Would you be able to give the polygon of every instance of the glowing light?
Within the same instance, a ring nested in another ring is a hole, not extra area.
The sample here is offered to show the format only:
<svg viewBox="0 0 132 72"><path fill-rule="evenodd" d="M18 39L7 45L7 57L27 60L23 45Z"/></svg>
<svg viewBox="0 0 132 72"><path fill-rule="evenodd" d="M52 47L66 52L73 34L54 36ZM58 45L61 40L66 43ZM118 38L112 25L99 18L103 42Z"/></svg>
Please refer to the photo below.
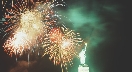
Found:
<svg viewBox="0 0 132 72"><path fill-rule="evenodd" d="M22 32L19 32L13 37L16 38L12 43L16 48L20 46L18 45L23 45L24 41L24 38L27 38L26 34Z"/></svg>
<svg viewBox="0 0 132 72"><path fill-rule="evenodd" d="M29 43L26 42L30 42L29 41L27 37L27 34L23 32L16 32L18 33L14 34L14 36L9 38L4 44L4 46L3 46L5 51L10 55L12 56L13 52L15 54L20 54L21 55L24 49L27 48L27 47Z"/></svg>
<svg viewBox="0 0 132 72"><path fill-rule="evenodd" d="M69 41L63 41L61 47L64 48L69 47L70 43Z"/></svg>

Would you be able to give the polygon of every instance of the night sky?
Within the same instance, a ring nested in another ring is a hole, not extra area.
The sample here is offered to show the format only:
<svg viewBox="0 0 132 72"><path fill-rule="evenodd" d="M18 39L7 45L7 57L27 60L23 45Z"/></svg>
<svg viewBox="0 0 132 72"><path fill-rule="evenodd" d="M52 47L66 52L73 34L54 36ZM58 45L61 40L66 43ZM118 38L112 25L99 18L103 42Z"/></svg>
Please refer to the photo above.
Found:
<svg viewBox="0 0 132 72"><path fill-rule="evenodd" d="M128 51L127 53L127 51L129 47L126 42L127 40L127 34L126 32L127 28L126 27L128 23L129 25L129 12L128 5L129 7L129 2L118 0L99 0L101 1L95 0L63 0L65 1L67 5L66 8L58 8L58 11L63 15L67 16L71 21L72 22L67 22L69 21L64 19L64 20L68 28L73 29L78 32L80 33L81 37L82 38L88 42L88 45L86 53L86 63L90 68L90 72L130 72L130 67L126 67L129 65L129 61L128 57L130 57L130 52ZM18 62L15 61L15 56L11 57L6 54L2 46L4 42L5 41L1 39L2 38L2 34L0 33L0 40L0 72L61 72L61 70L60 66L56 66L48 59L48 55L43 57L32 54L30 56L30 63L28 68L28 64L27 59L27 54L25 54L18 58ZM71 67L68 67L69 70L67 71L72 72L77 72L77 71L79 64L79 60L78 58L74 58L73 63L75 64ZM0 25L0 28L2 28L2 25Z"/></svg>

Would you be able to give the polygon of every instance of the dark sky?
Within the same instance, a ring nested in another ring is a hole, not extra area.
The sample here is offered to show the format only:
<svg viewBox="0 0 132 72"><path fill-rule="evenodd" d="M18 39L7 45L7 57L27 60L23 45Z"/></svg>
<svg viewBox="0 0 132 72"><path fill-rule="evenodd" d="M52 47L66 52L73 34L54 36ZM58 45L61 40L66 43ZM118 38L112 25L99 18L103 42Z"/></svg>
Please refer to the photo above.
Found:
<svg viewBox="0 0 132 72"><path fill-rule="evenodd" d="M129 59L128 58L130 54L129 50L128 52L129 47L126 42L127 40L127 29L126 27L128 23L129 25L129 12L130 10L128 9L129 5L129 2L125 1L117 0L99 0L101 1L95 0L63 0L66 2L67 6L66 10L61 11L61 13L69 17L73 23L72 25L67 24L68 27L72 26L71 28L77 30L75 31L80 32L82 38L88 41L88 45L86 55L87 55L86 62L89 66L90 68L90 72L130 72L130 67L128 67L129 63ZM30 60L30 64L28 68L27 56L26 54L18 58L19 59L18 62L15 62L15 56L11 57L6 54L2 46L4 42L2 39L0 42L0 72L61 72L60 66L54 66L52 62L48 60L48 56L42 57L42 58L38 56L32 54ZM69 72L77 72L77 68L79 64L79 61L76 57L73 61L74 64L73 67L69 67ZM1 37L2 37L2 33L0 36Z"/></svg>

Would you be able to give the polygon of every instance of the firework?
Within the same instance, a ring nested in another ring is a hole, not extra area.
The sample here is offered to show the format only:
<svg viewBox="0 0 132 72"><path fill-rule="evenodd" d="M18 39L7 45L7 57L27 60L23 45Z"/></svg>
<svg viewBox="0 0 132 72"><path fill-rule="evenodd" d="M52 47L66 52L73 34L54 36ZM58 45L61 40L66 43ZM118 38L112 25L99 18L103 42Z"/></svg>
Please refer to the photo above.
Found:
<svg viewBox="0 0 132 72"><path fill-rule="evenodd" d="M11 0L9 6L8 5L9 2L6 0L2 0L2 7L3 5L2 9L3 7L2 11L3 11L5 16L4 17L6 18L6 22L4 24L4 28L3 28L5 32L5 35L4 36L12 32L12 34L14 30L15 30L21 25L23 24L20 24L20 20L24 19L23 20L24 24L26 22L27 24L30 20L30 23L32 20L33 22L31 23L33 23L37 20L33 21L33 16L34 15L31 13L35 12L33 13L37 12L41 13L41 17L42 17L41 21L45 24L51 27L49 29L54 26L58 24L59 24L59 23L58 19L62 19L60 17L62 16L60 15L59 14L56 10L56 7L61 6L66 6L65 2L63 2L63 0L59 2L55 0L37 0L40 2L35 2L32 0L20 0L22 1L16 0ZM33 27L36 27L37 25L37 24L35 25L34 23ZM36 14L35 14L36 16L38 15ZM27 13L29 14L24 14ZM29 16L26 16L27 15Z"/></svg>
<svg viewBox="0 0 132 72"><path fill-rule="evenodd" d="M4 44L4 46L3 46L6 52L10 54L8 55L12 55L12 53L16 54L20 54L21 55L23 51L23 50L28 49L29 49L35 44L38 42L42 41L40 37L40 36L44 36L45 30L45 26L42 21L41 13L37 11L34 10L30 11L23 5L25 5L28 3L21 1L23 2L18 2L18 5L17 3L11 4L13 5L12 7L14 8L10 9L6 9L7 13L12 13L13 15L11 16L10 14L6 15L5 19L6 18L8 18L7 24L9 25L4 28L8 28L4 31L7 33L11 33L9 37ZM21 13L22 11L26 11L22 13ZM21 8L19 7L20 5L21 7ZM16 8L17 7L19 8ZM13 32L10 32L11 31Z"/></svg>
<svg viewBox="0 0 132 72"><path fill-rule="evenodd" d="M5 42L3 47L4 47L6 52L10 55L12 56L12 53L18 54L17 53L21 54L25 47L25 46L29 46L25 44L28 44L24 42L28 42L30 40L26 40L29 38L27 38L27 34L23 32L18 32L13 36L15 37L10 38Z"/></svg>
<svg viewBox="0 0 132 72"><path fill-rule="evenodd" d="M73 64L72 62L73 58L77 55L77 51L79 47L81 42L82 42L82 39L78 37L79 35L79 34L74 32L73 30L65 29L62 28L63 33L61 32L60 31L61 28L57 28L59 29L55 29L51 32L50 37L51 35L50 39L51 37L50 42L50 46L45 49L45 51L44 55L48 54L50 55L49 59L53 61L55 65L59 65L60 63L61 67L65 67L67 69L68 64L72 65Z"/></svg>
<svg viewBox="0 0 132 72"><path fill-rule="evenodd" d="M42 46L44 50L44 55L48 54L50 55L49 59L53 61L55 65L61 65L62 69L64 67L67 69L68 64L72 65L73 64L72 61L74 57L75 56L77 55L77 51L82 41L82 39L77 37L80 36L79 33L76 33L72 30L68 30L70 29L66 28L63 21L61 21L62 15L59 14L56 10L57 10L56 7L61 6L66 6L65 2L63 2L63 0L59 2L55 0L42 0L38 2L34 2L33 0L20 0L22 1L16 0L12 0L11 3L11 8L6 8L8 1L4 0L6 1L2 0L3 8L2 10L5 12L4 14L7 21L4 24L5 27L3 28L5 33L5 35L3 36L9 35L3 46L4 47L4 51L8 53L9 55L16 54L22 55L24 50L30 50L34 47L37 46L37 48L42 45ZM28 62L29 60L29 52L28 54ZM38 55L40 54L38 51Z"/></svg>
<svg viewBox="0 0 132 72"><path fill-rule="evenodd" d="M16 36L19 36L14 34L17 34L19 32L24 32L27 36L29 42L28 43L32 43L33 46L35 43L36 45L36 39L38 43L39 42L42 42L44 37L46 34L46 28L50 29L52 27L48 27L49 25L53 25L53 24L55 25L57 21L57 16L59 19L59 15L55 14L58 13L52 9L60 4L55 0L56 1L52 0L53 1L46 0L45 2L41 0L41 2L39 1L40 2L35 2L32 0L20 0L22 1L16 0L11 0L11 3L9 5L12 7L8 8L7 9L7 5L8 1L2 0L2 7L3 5L2 9L4 13L5 12L4 14L7 21L6 22L4 26L6 27L3 28L5 32L5 35L3 37L7 35L11 35L15 35L15 39L18 38L20 37L17 37ZM9 37L8 39L11 39L10 42L15 40L13 38L10 36ZM5 45L9 42L5 42L4 45ZM8 46L4 46L2 47L6 47ZM28 44L30 45L31 45L31 44Z"/></svg>
<svg viewBox="0 0 132 72"><path fill-rule="evenodd" d="M23 49L29 48L30 49L34 44L36 44L42 41L43 38L42 36L44 36L44 34L46 34L45 30L46 31L46 28L45 25L43 23L40 18L42 17L38 13L35 13L35 12L30 12L30 11L27 11L21 15L20 23L19 23L19 26L16 31L15 31L16 33L14 33L14 37L13 38L9 38L9 39L12 39L10 40L10 43L13 43L12 41L16 42L14 44L9 45L10 49L11 47L16 49L17 46L17 50L19 50L18 48L20 48L22 46L23 46L22 49L19 49L22 50L21 53L22 53ZM6 42L4 48L7 49L6 47L8 47L7 45L8 45L8 42ZM24 45L28 44L28 47ZM14 47L13 45L18 45ZM20 44L18 44L19 42L18 41L20 41ZM29 17L31 17L30 19ZM22 35L23 37L21 37ZM18 43L16 43L17 41ZM25 35L27 35L25 36ZM27 40L27 39L29 39ZM21 42L23 42L21 43ZM27 43L25 44L25 43ZM22 44L20 45L20 44ZM24 36L23 36L24 35ZM40 37L41 37L41 38ZM8 40L7 40L8 41ZM12 49L11 49L12 50ZM14 49L13 49L14 50ZM14 51L13 51L14 52ZM16 53L15 54L16 54Z"/></svg>

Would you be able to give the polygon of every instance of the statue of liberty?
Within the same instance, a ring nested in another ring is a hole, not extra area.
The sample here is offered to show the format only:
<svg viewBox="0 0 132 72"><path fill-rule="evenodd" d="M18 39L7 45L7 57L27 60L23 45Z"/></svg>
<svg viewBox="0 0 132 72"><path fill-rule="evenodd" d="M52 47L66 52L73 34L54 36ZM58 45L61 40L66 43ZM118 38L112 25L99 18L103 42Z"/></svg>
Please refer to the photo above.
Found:
<svg viewBox="0 0 132 72"><path fill-rule="evenodd" d="M85 60L86 56L85 52L86 52L87 43L85 43L85 49L84 47L80 53L79 52L80 62L81 64L85 64Z"/></svg>
<svg viewBox="0 0 132 72"><path fill-rule="evenodd" d="M80 60L80 64L78 68L78 72L89 72L89 68L87 64L85 64L85 60L86 56L85 52L86 52L87 43L85 43L85 46L79 54Z"/></svg>

